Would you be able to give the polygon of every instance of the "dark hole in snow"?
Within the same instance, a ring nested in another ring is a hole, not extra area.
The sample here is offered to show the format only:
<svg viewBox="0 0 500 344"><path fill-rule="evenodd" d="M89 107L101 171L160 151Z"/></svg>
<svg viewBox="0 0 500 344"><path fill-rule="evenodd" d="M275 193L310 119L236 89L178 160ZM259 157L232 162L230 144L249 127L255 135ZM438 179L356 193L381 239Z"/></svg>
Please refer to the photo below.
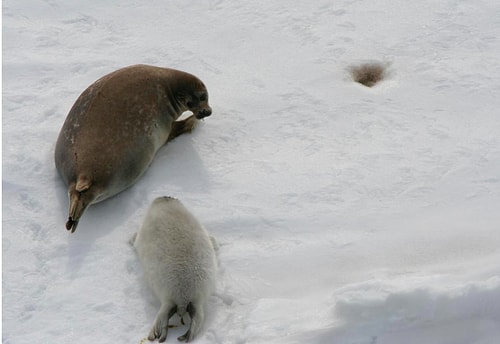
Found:
<svg viewBox="0 0 500 344"><path fill-rule="evenodd" d="M385 78L387 74L387 65L377 62L372 62L368 63L365 63L355 66L348 67L354 81L368 87L372 87L373 86Z"/></svg>

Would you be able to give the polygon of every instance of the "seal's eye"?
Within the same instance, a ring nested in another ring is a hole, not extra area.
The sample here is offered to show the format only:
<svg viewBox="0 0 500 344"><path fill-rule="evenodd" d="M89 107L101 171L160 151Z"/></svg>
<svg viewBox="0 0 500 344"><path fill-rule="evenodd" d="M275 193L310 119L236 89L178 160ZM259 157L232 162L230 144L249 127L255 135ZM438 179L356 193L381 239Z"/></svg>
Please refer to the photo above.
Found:
<svg viewBox="0 0 500 344"><path fill-rule="evenodd" d="M203 93L205 94L203 94L199 97L200 101L206 101L207 99L207 94Z"/></svg>

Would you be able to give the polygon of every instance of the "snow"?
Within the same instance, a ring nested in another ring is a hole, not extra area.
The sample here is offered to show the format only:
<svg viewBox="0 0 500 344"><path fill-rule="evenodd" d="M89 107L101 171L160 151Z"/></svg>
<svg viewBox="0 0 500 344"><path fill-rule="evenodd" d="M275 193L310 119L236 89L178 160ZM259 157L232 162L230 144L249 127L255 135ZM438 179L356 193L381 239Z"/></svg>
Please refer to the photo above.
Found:
<svg viewBox="0 0 500 344"><path fill-rule="evenodd" d="M468 2L459 0L406 2L346 0L337 2L325 1L114 1L4 0L3 5L3 343L139 343L147 336L159 306L143 279L137 258L127 241L138 228L152 199L163 194L178 197L220 243L217 295L210 299L205 327L195 343L318 343L395 344L403 343L496 344L500 335L500 81L500 5L494 0ZM176 68L195 74L208 86L213 113L192 134L181 136L162 149L145 175L132 188L87 210L75 234L66 233L67 194L53 164L54 145L65 116L80 93L92 82L115 69L138 63ZM371 89L354 82L348 72L351 66L373 61L388 65L387 77ZM171 330L166 342L173 343L185 329L181 326Z"/></svg>

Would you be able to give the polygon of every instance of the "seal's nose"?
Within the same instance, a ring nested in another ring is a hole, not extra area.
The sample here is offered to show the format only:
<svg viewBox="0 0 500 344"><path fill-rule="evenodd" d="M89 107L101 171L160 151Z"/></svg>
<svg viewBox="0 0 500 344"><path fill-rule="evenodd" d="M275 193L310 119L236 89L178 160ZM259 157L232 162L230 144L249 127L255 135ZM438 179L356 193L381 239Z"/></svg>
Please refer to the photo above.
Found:
<svg viewBox="0 0 500 344"><path fill-rule="evenodd" d="M204 109L198 112L197 116L195 116L199 119L203 119L202 118L210 116L212 113L212 111L209 107L208 109Z"/></svg>

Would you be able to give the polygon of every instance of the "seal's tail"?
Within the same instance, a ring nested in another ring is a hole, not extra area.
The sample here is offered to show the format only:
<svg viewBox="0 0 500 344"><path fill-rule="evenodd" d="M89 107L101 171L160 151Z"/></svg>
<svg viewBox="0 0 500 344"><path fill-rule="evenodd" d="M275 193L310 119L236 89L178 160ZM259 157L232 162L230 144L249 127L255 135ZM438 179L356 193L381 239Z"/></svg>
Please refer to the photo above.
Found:
<svg viewBox="0 0 500 344"><path fill-rule="evenodd" d="M73 233L76 229L80 218L86 209L95 199L95 194L91 188L91 181L87 178L80 176L76 183L70 184L68 192L69 196L69 215L68 220L66 223L66 229Z"/></svg>

